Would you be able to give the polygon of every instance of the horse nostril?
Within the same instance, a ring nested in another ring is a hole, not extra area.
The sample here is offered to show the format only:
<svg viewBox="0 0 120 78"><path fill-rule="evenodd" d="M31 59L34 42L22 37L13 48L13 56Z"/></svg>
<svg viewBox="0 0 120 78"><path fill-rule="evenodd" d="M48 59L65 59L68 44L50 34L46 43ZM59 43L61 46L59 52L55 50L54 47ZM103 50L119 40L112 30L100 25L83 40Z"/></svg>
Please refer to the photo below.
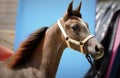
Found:
<svg viewBox="0 0 120 78"><path fill-rule="evenodd" d="M101 50L97 47L99 46L95 46L95 51L98 52Z"/></svg>

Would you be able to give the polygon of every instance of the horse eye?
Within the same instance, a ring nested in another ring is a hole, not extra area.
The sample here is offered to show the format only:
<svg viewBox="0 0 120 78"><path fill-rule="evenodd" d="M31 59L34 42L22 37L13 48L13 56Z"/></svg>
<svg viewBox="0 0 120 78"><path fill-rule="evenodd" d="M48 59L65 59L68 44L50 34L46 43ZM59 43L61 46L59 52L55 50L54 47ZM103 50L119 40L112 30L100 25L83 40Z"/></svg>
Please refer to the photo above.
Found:
<svg viewBox="0 0 120 78"><path fill-rule="evenodd" d="M73 32L74 31L79 30L79 25L75 25L73 26L72 27Z"/></svg>

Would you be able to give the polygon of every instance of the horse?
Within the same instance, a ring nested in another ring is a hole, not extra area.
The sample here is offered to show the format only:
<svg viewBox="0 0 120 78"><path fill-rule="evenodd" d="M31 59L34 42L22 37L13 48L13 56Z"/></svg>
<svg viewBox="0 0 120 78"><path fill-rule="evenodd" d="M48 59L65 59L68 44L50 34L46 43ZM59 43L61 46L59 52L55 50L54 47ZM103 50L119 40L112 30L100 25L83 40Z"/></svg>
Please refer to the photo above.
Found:
<svg viewBox="0 0 120 78"><path fill-rule="evenodd" d="M55 78L58 67L60 60L61 57L63 53L64 49L68 47L84 54L89 54L95 60L97 60L101 58L104 54L104 49L103 47L90 32L87 22L84 21L80 12L80 11L82 3L81 1L76 9L73 9L73 1L71 1L70 4L69 4L66 12L61 19L58 19L58 21L48 28L49 27L44 27L39 29L34 32L24 41L22 43L18 49L17 49L15 54L10 58L6 61L4 63L0 64L0 78Z"/></svg>

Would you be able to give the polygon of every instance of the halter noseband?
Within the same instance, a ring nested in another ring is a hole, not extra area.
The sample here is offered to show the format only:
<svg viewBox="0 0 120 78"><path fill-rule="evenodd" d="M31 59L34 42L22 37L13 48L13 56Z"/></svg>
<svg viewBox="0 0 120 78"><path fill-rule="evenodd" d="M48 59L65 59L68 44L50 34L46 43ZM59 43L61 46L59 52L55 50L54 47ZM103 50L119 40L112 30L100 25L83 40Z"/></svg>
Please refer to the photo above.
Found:
<svg viewBox="0 0 120 78"><path fill-rule="evenodd" d="M64 30L64 29L60 21L60 18L57 22L58 25L60 29L66 40L67 45L69 48L73 48L70 46L70 42L79 46L80 46L80 50L83 54L84 52L84 48L83 50L84 45L87 41L93 37L95 36L91 34L84 39L85 40L79 41L75 40L69 37Z"/></svg>

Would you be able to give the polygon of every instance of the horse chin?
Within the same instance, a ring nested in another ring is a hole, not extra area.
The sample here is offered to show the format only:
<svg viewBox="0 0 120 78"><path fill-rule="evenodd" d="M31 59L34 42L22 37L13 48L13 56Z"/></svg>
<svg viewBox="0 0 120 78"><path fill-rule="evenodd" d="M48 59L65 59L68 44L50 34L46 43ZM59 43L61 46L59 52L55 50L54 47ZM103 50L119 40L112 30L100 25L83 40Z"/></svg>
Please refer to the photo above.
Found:
<svg viewBox="0 0 120 78"><path fill-rule="evenodd" d="M98 60L102 58L104 54L105 53L102 53L98 54L91 54L91 55L94 60Z"/></svg>

